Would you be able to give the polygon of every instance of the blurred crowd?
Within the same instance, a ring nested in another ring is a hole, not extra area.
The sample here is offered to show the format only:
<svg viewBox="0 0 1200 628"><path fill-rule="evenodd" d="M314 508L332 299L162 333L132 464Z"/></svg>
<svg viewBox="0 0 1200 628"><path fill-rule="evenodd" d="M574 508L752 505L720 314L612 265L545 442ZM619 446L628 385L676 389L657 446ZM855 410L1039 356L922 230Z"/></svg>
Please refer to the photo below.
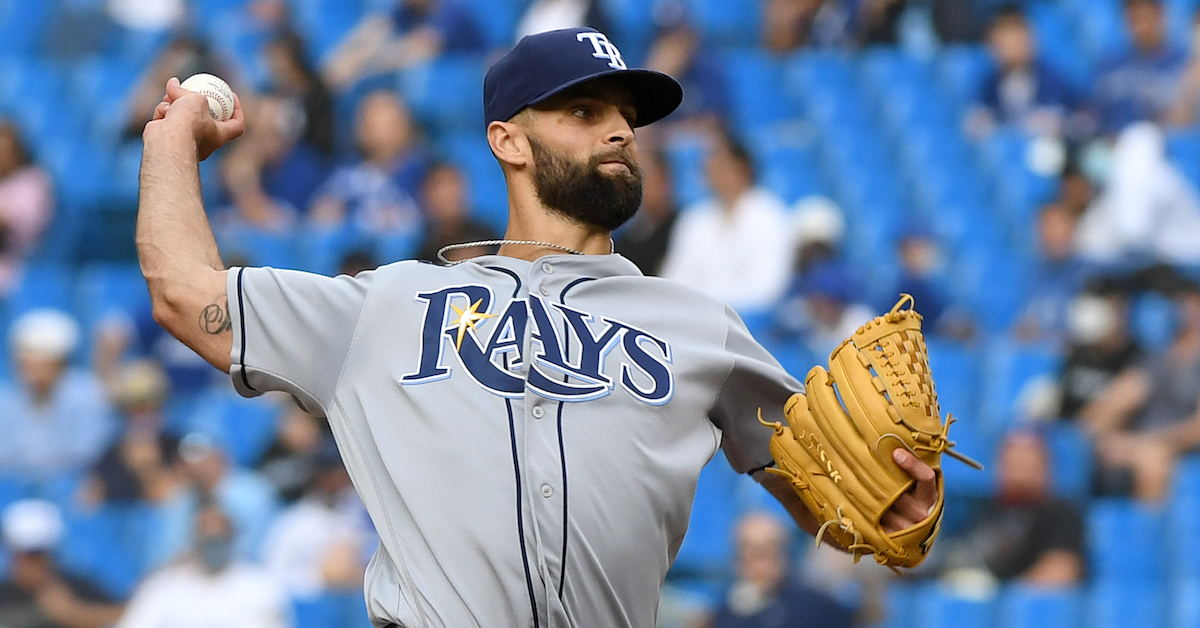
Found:
<svg viewBox="0 0 1200 628"><path fill-rule="evenodd" d="M922 582L978 602L1019 589L1076 591L1119 582L1095 522L1162 520L1200 504L1200 308L1200 15L1190 0L764 0L746 3L711 0L73 0L40 4L45 36L10 56L88 68L120 88L85 142L15 104L0 121L0 282L10 363L0 384L1 627L365 626L360 585L376 539L323 420L306 415L285 398L240 400L223 377L154 324L128 247L114 246L106 234L128 234L136 197L111 191L105 178L135 177L142 129L168 78L207 71L230 80L246 113L248 133L202 167L207 210L228 265L260 264L353 274L398 259L437 261L442 246L498 238L507 217L503 181L482 140L478 96L487 63L524 34L587 24L608 33L629 62L671 73L687 92L678 112L638 134L645 184L642 211L615 236L615 248L649 274L672 278L726 301L797 378L903 292L924 316L944 410L955 412L961 449L990 463L986 475L947 469L948 513L941 539L929 562L904 578L805 546L778 509L743 494L745 480L702 475L692 527L662 599L662 627L910 626L897 611L896 592ZM43 293L65 288L85 294L93 256L135 284L103 293L90 308ZM1200 573L1162 568L1163 587L1200 582ZM112 166L92 180L74 154L85 154ZM482 245L448 252L452 261L495 250ZM49 282L57 273L80 277L78 286ZM106 231L82 234L98 215Z"/></svg>

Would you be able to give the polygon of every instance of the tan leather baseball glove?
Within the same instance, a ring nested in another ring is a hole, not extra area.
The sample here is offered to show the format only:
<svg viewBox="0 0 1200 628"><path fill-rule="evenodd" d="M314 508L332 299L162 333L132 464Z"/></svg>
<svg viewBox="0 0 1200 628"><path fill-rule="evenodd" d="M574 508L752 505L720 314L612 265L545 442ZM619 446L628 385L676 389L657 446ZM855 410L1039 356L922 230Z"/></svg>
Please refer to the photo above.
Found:
<svg viewBox="0 0 1200 628"><path fill-rule="evenodd" d="M863 325L831 354L829 371L818 365L808 371L805 394L796 394L785 404L786 425L764 423L775 430L769 444L777 466L766 471L788 478L793 488L822 526L815 538L818 544L827 535L858 559L872 554L878 563L892 567L915 567L925 559L939 531L944 503L941 453L952 455L979 469L982 465L952 450L947 431L954 418L942 420L921 326L922 316L912 309L913 298L905 293L891 311ZM890 534L880 522L884 514L916 481L893 461L893 451L900 446L912 452L935 471L938 497L928 516L916 525Z"/></svg>

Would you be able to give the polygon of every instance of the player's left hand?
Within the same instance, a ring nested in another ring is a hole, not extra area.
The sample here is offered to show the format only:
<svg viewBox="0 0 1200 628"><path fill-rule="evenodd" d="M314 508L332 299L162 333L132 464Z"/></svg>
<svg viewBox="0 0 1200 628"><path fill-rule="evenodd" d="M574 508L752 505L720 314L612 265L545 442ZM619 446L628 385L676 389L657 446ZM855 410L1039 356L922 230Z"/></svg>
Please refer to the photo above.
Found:
<svg viewBox="0 0 1200 628"><path fill-rule="evenodd" d="M919 458L903 448L898 448L893 453L893 458L898 465L912 476L916 481L913 488L896 500L895 504L882 516L881 522L886 532L893 533L913 526L926 519L937 501L937 489L936 476L933 470Z"/></svg>

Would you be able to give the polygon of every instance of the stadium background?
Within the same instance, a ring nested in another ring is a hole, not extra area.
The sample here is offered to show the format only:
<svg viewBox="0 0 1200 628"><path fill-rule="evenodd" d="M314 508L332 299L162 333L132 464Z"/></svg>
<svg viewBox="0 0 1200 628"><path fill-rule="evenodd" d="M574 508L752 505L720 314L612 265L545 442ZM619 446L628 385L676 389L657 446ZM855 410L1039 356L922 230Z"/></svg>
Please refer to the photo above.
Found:
<svg viewBox="0 0 1200 628"><path fill-rule="evenodd" d="M956 300L976 316L982 331L969 341L933 338L930 351L944 407L961 417L955 435L962 449L988 462L999 436L1019 412L1016 399L1027 382L1057 373L1064 356L1055 346L1019 344L1008 334L1023 304L1036 248L1033 225L1039 207L1058 193L1058 176L1029 167L1039 146L1020 130L1001 128L980 141L964 133L961 123L989 66L983 43L939 44L928 26L909 18L902 46L769 53L762 46L762 6L749 0L690 0L690 19L728 78L729 126L754 155L763 184L790 204L813 193L836 200L846 218L845 252L874 300L895 280L897 235L914 216L931 226L947 256L949 285ZM0 309L4 329L23 313L44 306L68 311L81 322L85 338L72 360L81 368L91 364L91 332L112 310L138 311L147 299L132 245L140 146L122 135L127 95L172 35L168 31L75 30L103 11L99 0L0 0L0 113L16 123L38 163L54 178L54 217ZM888 588L885 627L1200 626L1200 567L1193 554L1200 540L1200 459L1183 461L1168 504L1152 509L1123 498L1089 498L1090 446L1076 425L1049 427L1056 491L1078 502L1086 512L1090 577L1083 587L1046 592L1013 585L986 599L963 597L931 581L895 581ZM465 170L478 219L500 229L506 216L503 180L481 137L479 121L484 55L445 55L373 82L401 93L434 150ZM0 506L35 494L60 504L68 525L60 553L63 565L87 574L119 596L128 595L144 573L139 546L150 516L145 506L80 507L73 499L78 478L0 478ZM739 514L765 504L718 460L702 476L688 537L668 583L691 596L715 595L732 576L732 526ZM1118 0L1030 0L1022 3L1039 43L1041 55L1085 91L1103 58L1128 43ZM332 273L344 252L367 245L384 261L412 254L415 238L379 239L342 233L258 232L247 228L227 237L223 250L259 263ZM267 71L260 53L269 34L255 28L240 0L194 0L185 23L237 72L237 89L263 88ZM233 460L249 466L273 438L280 406L215 390L198 400L217 418ZM327 55L367 11L390 4L385 0L289 0L294 27L307 42L314 63ZM654 34L650 1L604 0L612 37L632 64L643 58ZM360 626L360 591L296 601L297 626ZM961 529L974 503L990 494L992 476L949 465L947 535ZM678 142L666 147L681 208L705 197L703 145ZM469 0L492 46L508 45L524 0ZM1169 343L1170 303L1151 297L1132 308L1133 333L1148 347ZM1186 176L1200 185L1200 129L1173 129L1168 136L1169 157ZM1193 0L1167 0L1169 35L1179 46L1190 46ZM364 88L340 92L336 99L339 151L347 152L354 107ZM782 362L800 376L815 360L800 346L773 344ZM209 204L216 202L217 156L202 168ZM743 312L756 331L768 325L763 312ZM13 366L5 359L0 373L11 382Z"/></svg>

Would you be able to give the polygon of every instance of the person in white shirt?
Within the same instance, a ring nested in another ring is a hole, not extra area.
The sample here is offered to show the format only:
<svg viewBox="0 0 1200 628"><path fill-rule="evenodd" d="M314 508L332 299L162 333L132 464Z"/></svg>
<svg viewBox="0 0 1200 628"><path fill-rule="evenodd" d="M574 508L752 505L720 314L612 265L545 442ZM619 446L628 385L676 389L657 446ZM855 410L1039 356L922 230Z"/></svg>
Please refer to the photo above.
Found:
<svg viewBox="0 0 1200 628"><path fill-rule="evenodd" d="M285 628L293 626L289 602L280 584L262 567L234 558L233 533L229 519L218 506L211 504L202 508L195 519L196 534L195 547L191 556L150 576L138 588L116 628L210 628L216 626L236 626L240 628Z"/></svg>
<svg viewBox="0 0 1200 628"><path fill-rule="evenodd" d="M331 590L345 591L361 588L368 558L378 541L365 509L353 487L332 439L327 437L316 457L317 469L305 496L281 513L267 534L264 552L264 563L293 599L309 599Z"/></svg>
<svg viewBox="0 0 1200 628"><path fill-rule="evenodd" d="M1200 192L1166 157L1164 134L1155 124L1144 122L1131 125L1119 134L1112 148L1110 163L1103 191L1082 216L1077 231L1077 245L1085 260L1097 262L1116 262L1131 258L1148 258L1175 264L1200 264Z"/></svg>
<svg viewBox="0 0 1200 628"><path fill-rule="evenodd" d="M705 165L708 185L714 196L683 212L674 228L662 273L664 277L681 282L726 302L740 313L764 311L783 294L792 267L793 247L793 230L784 202L766 189L756 186L754 166L746 149L731 138L724 138L712 146Z"/></svg>

